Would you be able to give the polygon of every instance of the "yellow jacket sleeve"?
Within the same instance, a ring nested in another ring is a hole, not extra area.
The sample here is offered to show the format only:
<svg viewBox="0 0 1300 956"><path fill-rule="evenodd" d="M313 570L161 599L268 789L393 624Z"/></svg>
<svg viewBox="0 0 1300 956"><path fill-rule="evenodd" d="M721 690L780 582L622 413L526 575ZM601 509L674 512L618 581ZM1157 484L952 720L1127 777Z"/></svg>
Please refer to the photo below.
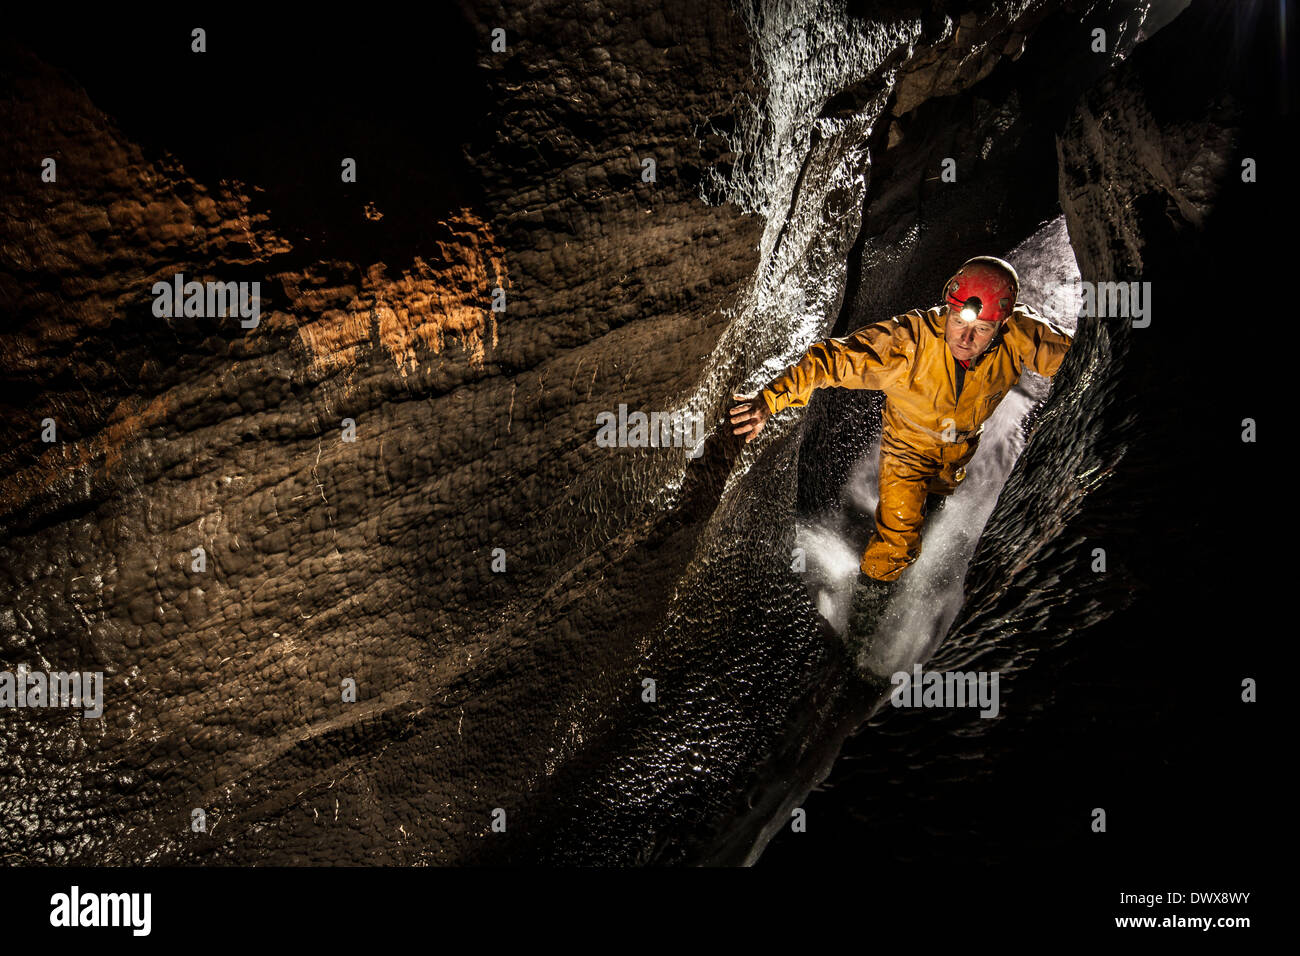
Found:
<svg viewBox="0 0 1300 956"><path fill-rule="evenodd" d="M1025 367L1045 377L1053 377L1059 369L1072 342L1072 335L1042 317L1025 304L1016 304L1004 334L1015 353L1021 369Z"/></svg>
<svg viewBox="0 0 1300 956"><path fill-rule="evenodd" d="M821 387L840 387L858 389L883 389L903 378L915 358L917 325L922 316L915 312L863 327L848 337L823 339L811 346L801 360L788 368L759 394L773 415L787 407L806 407L814 390Z"/></svg>

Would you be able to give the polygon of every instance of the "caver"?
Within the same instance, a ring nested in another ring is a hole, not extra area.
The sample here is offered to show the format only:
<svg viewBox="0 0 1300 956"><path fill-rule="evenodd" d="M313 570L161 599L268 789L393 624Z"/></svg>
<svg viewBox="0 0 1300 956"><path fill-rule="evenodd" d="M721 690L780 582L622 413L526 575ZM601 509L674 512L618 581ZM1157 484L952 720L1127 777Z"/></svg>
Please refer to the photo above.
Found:
<svg viewBox="0 0 1300 956"><path fill-rule="evenodd" d="M787 408L805 406L816 388L831 387L881 390L885 395L880 446L879 497L872 536L863 554L851 620L874 614L892 584L921 553L921 529L928 502L941 501L957 489L976 450L984 424L1026 368L1049 378L1058 371L1073 337L1018 301L1019 279L1013 267L1003 260L982 255L966 262L943 286L943 306L913 310L864 327L846 337L821 340L755 396L734 396L743 402L730 410L735 433L754 439L769 417Z"/></svg>

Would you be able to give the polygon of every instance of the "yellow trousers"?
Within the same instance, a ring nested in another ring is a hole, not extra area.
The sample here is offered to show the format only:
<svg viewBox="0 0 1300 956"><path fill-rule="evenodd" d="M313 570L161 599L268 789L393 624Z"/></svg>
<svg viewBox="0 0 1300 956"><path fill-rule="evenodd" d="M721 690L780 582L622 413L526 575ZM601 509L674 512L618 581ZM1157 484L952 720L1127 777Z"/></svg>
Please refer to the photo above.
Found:
<svg viewBox="0 0 1300 956"><path fill-rule="evenodd" d="M887 415L882 431L879 474L879 501L875 515L875 530L860 562L860 571L883 582L896 580L921 553L921 532L927 494L950 495L965 477L966 467L978 447L978 433L964 441L947 442L894 421Z"/></svg>

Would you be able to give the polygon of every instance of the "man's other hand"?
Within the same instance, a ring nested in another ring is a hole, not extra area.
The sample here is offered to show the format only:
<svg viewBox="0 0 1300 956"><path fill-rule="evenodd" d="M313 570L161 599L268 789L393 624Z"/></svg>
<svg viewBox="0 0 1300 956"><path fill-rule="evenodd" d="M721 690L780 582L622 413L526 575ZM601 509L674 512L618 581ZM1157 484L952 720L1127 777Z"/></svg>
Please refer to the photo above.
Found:
<svg viewBox="0 0 1300 956"><path fill-rule="evenodd" d="M745 435L746 444L756 438L763 428L770 414L765 403L761 397L733 394L733 398L741 402L730 410L731 423L735 426L732 431L737 435Z"/></svg>

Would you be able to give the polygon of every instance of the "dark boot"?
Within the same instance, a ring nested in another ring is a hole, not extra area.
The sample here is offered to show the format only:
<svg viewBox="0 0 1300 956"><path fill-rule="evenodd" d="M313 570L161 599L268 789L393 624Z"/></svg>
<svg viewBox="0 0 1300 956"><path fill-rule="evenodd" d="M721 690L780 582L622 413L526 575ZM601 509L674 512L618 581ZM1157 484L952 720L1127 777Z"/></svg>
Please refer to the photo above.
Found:
<svg viewBox="0 0 1300 956"><path fill-rule="evenodd" d="M848 619L848 630L851 635L865 637L872 633L876 622L886 606L895 586L895 582L884 582L859 572L852 595L850 611Z"/></svg>
<svg viewBox="0 0 1300 956"><path fill-rule="evenodd" d="M927 495L923 508L923 514L928 517L936 514L944 508L949 496L933 493Z"/></svg>

